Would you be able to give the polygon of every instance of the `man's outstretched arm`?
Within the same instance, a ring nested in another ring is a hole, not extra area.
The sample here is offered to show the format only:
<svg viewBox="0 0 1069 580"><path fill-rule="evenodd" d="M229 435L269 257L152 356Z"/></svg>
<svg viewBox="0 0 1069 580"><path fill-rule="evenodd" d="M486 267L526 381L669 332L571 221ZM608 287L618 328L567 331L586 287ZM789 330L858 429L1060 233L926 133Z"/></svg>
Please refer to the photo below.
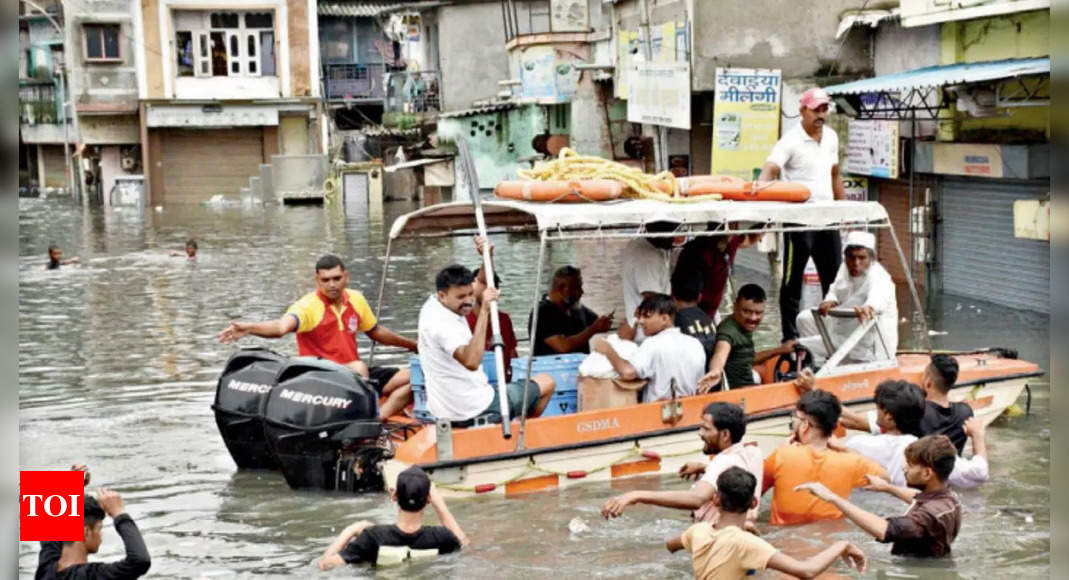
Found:
<svg viewBox="0 0 1069 580"><path fill-rule="evenodd" d="M227 343L236 341L249 334L265 338L279 338L298 329L298 321L295 315L287 314L276 320L256 322L231 321L230 325L219 334L218 338L219 342Z"/></svg>
<svg viewBox="0 0 1069 580"><path fill-rule="evenodd" d="M712 499L714 492L712 486L705 482L699 482L690 490L652 491L638 490L622 494L613 498L606 502L601 511L604 518L619 517L628 506L636 504L645 504L671 508L692 510L697 509Z"/></svg>
<svg viewBox="0 0 1069 580"><path fill-rule="evenodd" d="M818 498L830 503L840 510L849 519L880 542L884 541L888 526L888 520L854 505L828 489L822 484L818 482L808 482L795 487L795 491L808 491Z"/></svg>
<svg viewBox="0 0 1069 580"><path fill-rule="evenodd" d="M802 560L798 560L780 551L775 552L769 560L766 567L775 570L808 580L816 577L826 570L841 556L850 564L863 573L866 567L866 558L863 552L851 543L844 541L837 541L821 552L809 558Z"/></svg>

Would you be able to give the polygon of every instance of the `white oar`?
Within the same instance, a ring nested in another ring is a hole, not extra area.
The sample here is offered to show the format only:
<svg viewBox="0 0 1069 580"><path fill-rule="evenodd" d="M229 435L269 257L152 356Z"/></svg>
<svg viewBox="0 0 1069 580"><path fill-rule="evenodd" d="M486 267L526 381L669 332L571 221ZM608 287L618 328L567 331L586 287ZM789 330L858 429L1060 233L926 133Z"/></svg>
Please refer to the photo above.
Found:
<svg viewBox="0 0 1069 580"><path fill-rule="evenodd" d="M511 421L507 391L507 383L504 365L503 341L501 335L497 300L490 301L490 321L492 332L492 343L494 351L500 414L502 418L502 434L505 439L511 439ZM479 234L489 246L484 216L479 195L478 179L470 151L466 139L458 136L457 141L462 171L465 175L474 208ZM488 246L483 252L483 268L487 287L495 289L491 255Z"/></svg>

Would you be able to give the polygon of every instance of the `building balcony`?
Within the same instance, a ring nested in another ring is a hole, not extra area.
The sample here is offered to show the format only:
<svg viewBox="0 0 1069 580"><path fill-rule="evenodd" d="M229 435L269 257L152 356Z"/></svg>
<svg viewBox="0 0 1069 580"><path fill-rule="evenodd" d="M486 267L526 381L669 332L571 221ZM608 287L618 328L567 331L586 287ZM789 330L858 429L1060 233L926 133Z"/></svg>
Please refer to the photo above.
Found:
<svg viewBox="0 0 1069 580"><path fill-rule="evenodd" d="M61 0L39 0L34 3L37 7L32 6L23 2L19 2L19 19L25 19L47 18L49 15L55 20L62 21L63 12Z"/></svg>
<svg viewBox="0 0 1069 580"><path fill-rule="evenodd" d="M323 76L327 100L380 101L385 99L386 94L384 76L388 67L382 63L350 63L348 64L329 64L325 66Z"/></svg>
<svg viewBox="0 0 1069 580"><path fill-rule="evenodd" d="M387 74L386 79L387 94L384 109L385 113L435 113L440 112L440 98L441 90L440 73L436 71L426 71L420 72L400 71Z"/></svg>
<svg viewBox="0 0 1069 580"><path fill-rule="evenodd" d="M54 100L20 100L19 107L19 120L21 125L59 124L63 121L59 108Z"/></svg>

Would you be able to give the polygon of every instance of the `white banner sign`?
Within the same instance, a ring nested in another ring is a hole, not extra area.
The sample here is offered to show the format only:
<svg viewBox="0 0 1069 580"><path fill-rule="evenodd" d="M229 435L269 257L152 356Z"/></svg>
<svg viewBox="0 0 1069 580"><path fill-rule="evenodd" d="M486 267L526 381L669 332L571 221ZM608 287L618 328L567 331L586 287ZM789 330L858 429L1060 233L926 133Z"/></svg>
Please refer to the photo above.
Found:
<svg viewBox="0 0 1069 580"><path fill-rule="evenodd" d="M688 63L635 63L630 76L630 93L627 103L627 117L629 122L664 126L688 130L691 128L690 87L690 68Z"/></svg>
<svg viewBox="0 0 1069 580"><path fill-rule="evenodd" d="M189 105L176 105L172 106L149 106L147 113L147 127L189 127L193 128L206 127L250 126L277 126L279 117L277 108L273 107L230 105L213 106Z"/></svg>
<svg viewBox="0 0 1069 580"><path fill-rule="evenodd" d="M895 179L898 175L898 121L884 121L858 120L850 119L848 128L846 171L853 174Z"/></svg>

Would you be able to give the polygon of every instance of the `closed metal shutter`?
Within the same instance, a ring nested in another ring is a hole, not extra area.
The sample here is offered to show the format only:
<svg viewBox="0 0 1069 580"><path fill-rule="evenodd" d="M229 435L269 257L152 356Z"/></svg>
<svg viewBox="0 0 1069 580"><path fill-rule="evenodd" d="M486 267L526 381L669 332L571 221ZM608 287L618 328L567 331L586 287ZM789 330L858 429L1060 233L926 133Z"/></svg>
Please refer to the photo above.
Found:
<svg viewBox="0 0 1069 580"><path fill-rule="evenodd" d="M68 187L67 174L67 162L63 146L47 145L40 146L41 155L38 159L38 163L43 163L45 168L44 175L45 173L43 187L61 188L65 189ZM78 162L76 157L73 162ZM73 153L73 145L71 149Z"/></svg>
<svg viewBox="0 0 1069 580"><path fill-rule="evenodd" d="M177 129L163 129L161 137L161 165L158 169L163 173L163 200L168 203L195 203L208 200L214 195L237 196L242 188L248 186L250 177L260 173L259 167L263 160L263 133L260 127L211 130Z"/></svg>
<svg viewBox="0 0 1069 580"><path fill-rule="evenodd" d="M1049 306L1050 244L1044 241L1014 238L1013 201L1024 199L1035 199L1050 193L1049 181L1032 182L974 179L945 179L941 187L940 206L942 218L939 234L941 250L940 260L943 292L1018 308L1047 313Z"/></svg>

